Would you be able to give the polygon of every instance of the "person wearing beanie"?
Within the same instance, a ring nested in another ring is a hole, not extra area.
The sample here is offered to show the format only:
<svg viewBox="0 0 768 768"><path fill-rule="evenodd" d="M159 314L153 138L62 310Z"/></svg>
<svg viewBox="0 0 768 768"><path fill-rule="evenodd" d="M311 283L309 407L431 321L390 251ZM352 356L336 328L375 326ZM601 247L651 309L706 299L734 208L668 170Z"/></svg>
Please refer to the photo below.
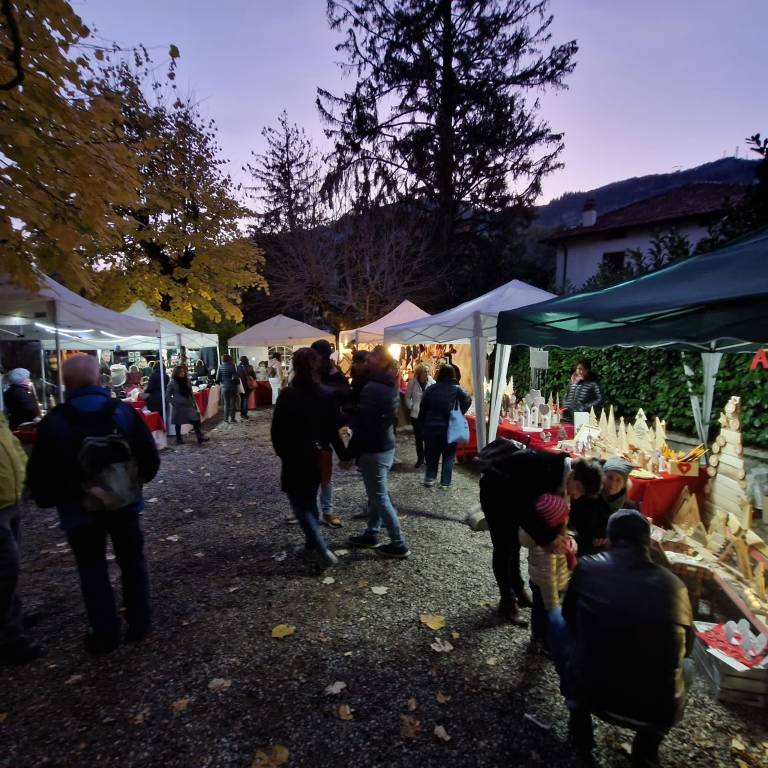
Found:
<svg viewBox="0 0 768 768"><path fill-rule="evenodd" d="M21 424L34 421L40 417L40 409L31 384L29 370L22 368L17 368L10 371L6 377L9 385L3 395L4 404L8 414L9 425L11 430L17 429Z"/></svg>
<svg viewBox="0 0 768 768"><path fill-rule="evenodd" d="M601 554L581 559L566 591L562 613L571 637L567 664L561 676L561 685L570 713L569 727L571 739L583 760L589 764L593 747L592 714L609 723L636 730L632 750L632 766L646 768L659 765L659 747L668 730L682 718L685 702L688 655L692 648L692 611L686 588L681 580L666 568L652 561L650 555L650 524L637 510L621 509L610 517L607 527L609 550Z"/></svg>
<svg viewBox="0 0 768 768"><path fill-rule="evenodd" d="M603 464L603 486L599 497L608 505L611 513L621 509L639 509L639 505L627 497L632 483L628 477L634 466L622 457L611 457Z"/></svg>
<svg viewBox="0 0 768 768"><path fill-rule="evenodd" d="M520 544L528 550L528 569L532 596L531 627L531 646L533 650L540 648L551 653L553 644L551 636L549 613L561 606L561 597L569 582L571 570L576 566L576 548L574 540L568 537L562 554L553 553L538 544L521 528L520 533ZM551 530L564 535L569 516L568 502L561 496L553 493L546 493L539 496L536 502L536 513L540 520Z"/></svg>
<svg viewBox="0 0 768 768"><path fill-rule="evenodd" d="M570 509L569 528L575 533L579 558L595 554L607 548L607 522L612 512L605 500L600 497L603 480L603 472L599 463L591 458L574 461L566 482L566 491L570 499Z"/></svg>

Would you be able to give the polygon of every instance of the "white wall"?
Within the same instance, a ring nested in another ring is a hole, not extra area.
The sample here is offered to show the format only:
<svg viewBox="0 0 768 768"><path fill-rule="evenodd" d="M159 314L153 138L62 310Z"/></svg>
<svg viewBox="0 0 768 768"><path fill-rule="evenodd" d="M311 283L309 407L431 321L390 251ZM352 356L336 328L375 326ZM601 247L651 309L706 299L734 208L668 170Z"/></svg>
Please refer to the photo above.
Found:
<svg viewBox="0 0 768 768"><path fill-rule="evenodd" d="M567 242L567 261L565 278L572 289L580 289L589 278L596 274L602 262L603 254L635 249L646 253L653 237L657 234L669 231L672 227L649 226L644 228L637 227L628 230L626 237L614 239L605 239L605 233L595 233L593 237L583 236ZM692 248L707 234L707 228L694 224L678 224L673 227L680 234L686 236ZM556 289L559 293L563 287L564 246L559 244L556 263Z"/></svg>

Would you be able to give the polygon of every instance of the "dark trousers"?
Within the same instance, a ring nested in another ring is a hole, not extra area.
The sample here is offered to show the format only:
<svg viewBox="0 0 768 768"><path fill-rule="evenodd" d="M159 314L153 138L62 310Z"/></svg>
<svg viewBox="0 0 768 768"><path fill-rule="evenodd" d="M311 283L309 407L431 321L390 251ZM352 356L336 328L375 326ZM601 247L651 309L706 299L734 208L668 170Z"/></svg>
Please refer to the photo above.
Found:
<svg viewBox="0 0 768 768"><path fill-rule="evenodd" d="M149 629L151 620L148 569L143 551L144 537L140 524L138 513L117 511L112 513L107 513L95 524L78 527L67 532L67 538L76 560L89 624L94 634L101 638L111 638L120 633L120 621L109 577L106 555L107 535L111 539L116 560L121 570L123 603L126 619L130 628L137 632Z"/></svg>
<svg viewBox="0 0 768 768"><path fill-rule="evenodd" d="M531 618L531 639L540 643L546 648L549 649L548 620L547 613L540 588L534 582L529 581L532 599Z"/></svg>
<svg viewBox="0 0 768 768"><path fill-rule="evenodd" d="M317 503L317 491L313 497L308 496L288 494L289 501L293 512L305 536L305 550L310 551L326 552L328 547L323 537L320 524L320 514Z"/></svg>
<svg viewBox="0 0 768 768"><path fill-rule="evenodd" d="M248 410L249 392L244 392L246 393L240 394L240 413L243 418L248 418Z"/></svg>
<svg viewBox="0 0 768 768"><path fill-rule="evenodd" d="M222 389L222 393L224 400L225 420L235 420L237 394L237 390L233 388Z"/></svg>
<svg viewBox="0 0 768 768"><path fill-rule="evenodd" d="M14 645L22 636L22 607L17 591L20 568L19 543L20 539L20 518L16 507L0 510L0 648Z"/></svg>
<svg viewBox="0 0 768 768"><path fill-rule="evenodd" d="M415 443L417 456L417 463L421 464L424 462L425 454L425 446L424 427L422 422L418 420L418 418L411 417L411 422L413 429Z"/></svg>
<svg viewBox="0 0 768 768"><path fill-rule="evenodd" d="M453 467L455 462L456 450L456 443L448 443L445 435L436 436L426 433L425 438L425 450L426 466L425 479L429 481L437 479L438 466L442 460L440 485L447 486L451 485Z"/></svg>
<svg viewBox="0 0 768 768"><path fill-rule="evenodd" d="M510 501L510 489L506 487L503 478L485 473L480 479L480 496L481 506L488 525L493 548L492 565L502 601L513 601L516 595L523 593L524 585L520 572L520 558L519 525Z"/></svg>

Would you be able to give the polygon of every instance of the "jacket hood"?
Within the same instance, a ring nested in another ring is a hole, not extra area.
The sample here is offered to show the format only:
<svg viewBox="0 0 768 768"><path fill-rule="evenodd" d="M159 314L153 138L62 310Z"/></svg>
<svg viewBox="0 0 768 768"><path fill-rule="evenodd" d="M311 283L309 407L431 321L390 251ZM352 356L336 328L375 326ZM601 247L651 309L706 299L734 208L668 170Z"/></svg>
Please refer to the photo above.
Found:
<svg viewBox="0 0 768 768"><path fill-rule="evenodd" d="M90 413L101 410L111 399L111 393L107 389L96 386L90 386L67 392L66 397L66 403L83 412Z"/></svg>

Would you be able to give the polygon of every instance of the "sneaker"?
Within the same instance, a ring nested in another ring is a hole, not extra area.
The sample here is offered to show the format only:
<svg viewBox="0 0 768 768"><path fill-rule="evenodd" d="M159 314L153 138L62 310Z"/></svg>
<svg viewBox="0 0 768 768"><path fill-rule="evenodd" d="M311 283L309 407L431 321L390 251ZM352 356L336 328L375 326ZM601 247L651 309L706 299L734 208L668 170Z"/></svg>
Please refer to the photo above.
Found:
<svg viewBox="0 0 768 768"><path fill-rule="evenodd" d="M384 557L396 559L404 559L409 557L410 551L406 545L397 545L391 543L379 546L375 548L376 553Z"/></svg>
<svg viewBox="0 0 768 768"><path fill-rule="evenodd" d="M374 534L364 533L362 535L354 536L350 536L348 540L349 545L356 548L367 548L371 549L379 547L378 536Z"/></svg>
<svg viewBox="0 0 768 768"><path fill-rule="evenodd" d="M198 444L199 445L206 442L210 441L210 438L205 436L204 437L198 438L197 442Z"/></svg>
<svg viewBox="0 0 768 768"><path fill-rule="evenodd" d="M22 637L13 643L0 648L0 664L7 666L18 666L33 662L42 656L42 649L37 645L31 644L27 639Z"/></svg>
<svg viewBox="0 0 768 768"><path fill-rule="evenodd" d="M440 484L440 490L445 491L451 490L450 489L451 486L449 485Z"/></svg>
<svg viewBox="0 0 768 768"><path fill-rule="evenodd" d="M319 566L323 570L337 565L339 561L335 553L328 549L321 553L320 553L317 561Z"/></svg>
<svg viewBox="0 0 768 768"><path fill-rule="evenodd" d="M429 480L425 479L423 483L424 487L428 487L429 488L435 486L436 482L436 480Z"/></svg>
<svg viewBox="0 0 768 768"><path fill-rule="evenodd" d="M324 514L321 518L321 523L329 527L334 528L338 528L342 527L342 522L341 518L337 515L333 514Z"/></svg>
<svg viewBox="0 0 768 768"><path fill-rule="evenodd" d="M366 519L369 517L369 513L367 509L366 509L352 515L353 520L354 519Z"/></svg>

